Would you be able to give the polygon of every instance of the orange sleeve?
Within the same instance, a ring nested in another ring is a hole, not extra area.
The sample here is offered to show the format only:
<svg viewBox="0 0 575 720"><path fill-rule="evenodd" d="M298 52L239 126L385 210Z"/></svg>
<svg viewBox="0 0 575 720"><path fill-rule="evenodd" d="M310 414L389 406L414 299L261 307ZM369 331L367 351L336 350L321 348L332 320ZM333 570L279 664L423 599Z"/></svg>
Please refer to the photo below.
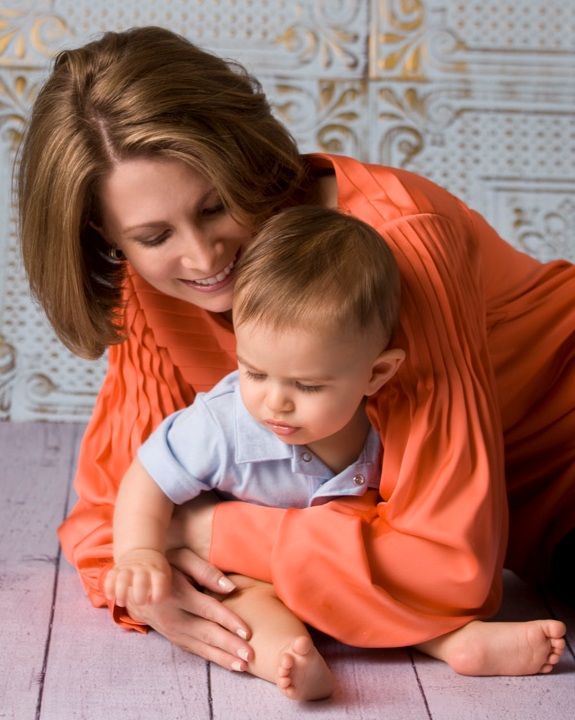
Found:
<svg viewBox="0 0 575 720"><path fill-rule="evenodd" d="M483 287L480 275L479 241L469 217L456 200L435 186L413 183L412 199L402 198L406 211L419 195L424 203L436 202L437 210L390 219L388 202L351 198L346 207L379 230L393 249L402 273L403 306L397 343L405 348L408 358L396 376L369 405L370 418L381 434L384 450L379 502L371 495L360 500L338 501L303 510L273 510L234 503L219 505L214 518L211 561L221 568L272 580L280 598L304 621L346 643L360 646L389 647L416 644L495 612L500 601L502 568L507 534L507 511L504 478L502 429L487 344ZM394 180L383 189L394 189Z"/></svg>
<svg viewBox="0 0 575 720"><path fill-rule="evenodd" d="M59 536L65 557L77 568L86 593L94 606L103 607L108 604L102 590L104 578L112 563L112 526L114 506L119 483L141 443L167 414L190 403L194 396L192 389L181 378L165 349L158 347L136 293L132 293L129 298L126 313L128 337L124 342L109 349L107 373L80 448L75 488L79 499L69 516L59 528ZM138 627L121 609L111 606L114 618L120 624L131 627Z"/></svg>

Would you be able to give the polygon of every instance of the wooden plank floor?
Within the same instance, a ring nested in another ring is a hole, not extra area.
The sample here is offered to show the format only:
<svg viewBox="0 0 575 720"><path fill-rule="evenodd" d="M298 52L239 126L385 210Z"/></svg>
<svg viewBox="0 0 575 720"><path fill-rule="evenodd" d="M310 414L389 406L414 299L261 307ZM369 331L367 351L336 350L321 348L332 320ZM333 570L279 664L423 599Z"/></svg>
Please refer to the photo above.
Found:
<svg viewBox="0 0 575 720"><path fill-rule="evenodd" d="M60 555L55 530L74 501L71 486L82 425L47 423L0 423L0 670L0 718L12 720L217 720L287 720L309 716L329 720L477 720L481 719L562 720L573 717L575 694L575 610L563 607L550 597L507 574L504 604L500 616L510 620L554 615L569 623L568 650L552 675L521 678L467 678L458 676L445 665L410 650L363 650L346 647L322 637L317 639L340 684L334 698L320 703L298 704L285 699L272 685L249 676L230 673L178 650L154 632L147 636L123 631L112 624L106 611L92 609L82 591L75 572Z"/></svg>

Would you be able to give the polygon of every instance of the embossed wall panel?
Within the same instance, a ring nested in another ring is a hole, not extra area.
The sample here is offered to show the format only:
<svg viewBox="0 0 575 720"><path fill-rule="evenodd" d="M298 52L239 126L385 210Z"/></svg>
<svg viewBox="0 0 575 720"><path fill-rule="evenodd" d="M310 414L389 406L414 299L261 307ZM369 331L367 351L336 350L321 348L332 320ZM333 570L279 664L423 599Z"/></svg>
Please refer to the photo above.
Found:
<svg viewBox="0 0 575 720"><path fill-rule="evenodd" d="M445 186L481 212L512 244L542 259L565 257L575 261L573 210L575 183L573 164L575 149L575 2L571 0L523 0L495 2L393 2L382 0L372 19L372 39L370 105L376 136L371 135L371 147L378 162L401 166L427 176Z"/></svg>
<svg viewBox="0 0 575 720"><path fill-rule="evenodd" d="M221 54L241 61L259 77L280 118L287 124L304 151L323 150L402 167L427 176L451 190L483 214L512 244L544 260L563 256L575 261L575 0L274 0L100 0L0 0L0 219L0 419L87 419L105 371L105 361L83 362L63 349L30 299L19 256L11 186L12 166L26 115L53 54L63 47L79 45L106 30L149 24L164 25Z"/></svg>

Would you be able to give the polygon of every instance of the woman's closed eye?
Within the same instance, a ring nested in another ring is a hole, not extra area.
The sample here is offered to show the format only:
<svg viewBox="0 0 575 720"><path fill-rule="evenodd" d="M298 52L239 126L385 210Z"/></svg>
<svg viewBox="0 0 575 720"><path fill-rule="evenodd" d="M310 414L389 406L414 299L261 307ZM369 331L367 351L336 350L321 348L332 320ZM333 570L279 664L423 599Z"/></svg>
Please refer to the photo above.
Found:
<svg viewBox="0 0 575 720"><path fill-rule="evenodd" d="M208 217L219 215L225 211L225 207L222 202L218 202L214 204L207 206L202 209L202 215Z"/></svg>
<svg viewBox="0 0 575 720"><path fill-rule="evenodd" d="M137 238L137 242L141 245L145 247L156 247L163 244L169 238L171 234L171 230L166 230L158 235L152 237L146 238Z"/></svg>

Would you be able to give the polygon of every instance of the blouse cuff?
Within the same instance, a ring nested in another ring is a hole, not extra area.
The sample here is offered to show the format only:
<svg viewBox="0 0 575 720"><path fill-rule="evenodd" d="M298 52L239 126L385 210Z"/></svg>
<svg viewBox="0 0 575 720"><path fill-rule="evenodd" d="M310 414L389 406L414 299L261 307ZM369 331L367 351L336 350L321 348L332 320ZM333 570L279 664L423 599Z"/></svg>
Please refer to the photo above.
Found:
<svg viewBox="0 0 575 720"><path fill-rule="evenodd" d="M148 632L148 626L144 623L134 620L129 616L126 608L117 606L112 603L110 603L109 607L111 611L112 617L115 623L126 629L133 630L144 634Z"/></svg>

